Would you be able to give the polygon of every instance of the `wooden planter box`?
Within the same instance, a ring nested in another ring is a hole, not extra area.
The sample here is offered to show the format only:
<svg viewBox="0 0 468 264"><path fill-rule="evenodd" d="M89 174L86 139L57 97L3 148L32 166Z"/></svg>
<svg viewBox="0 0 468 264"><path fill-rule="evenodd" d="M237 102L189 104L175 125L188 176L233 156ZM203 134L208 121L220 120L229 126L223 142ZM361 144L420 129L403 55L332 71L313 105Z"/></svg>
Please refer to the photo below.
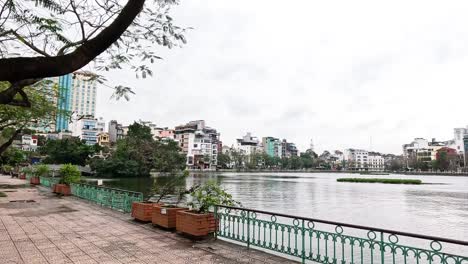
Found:
<svg viewBox="0 0 468 264"><path fill-rule="evenodd" d="M217 227L216 221L213 213L199 214L193 211L178 211L176 214L176 227L177 231L190 235L194 237L201 237L206 236L216 231Z"/></svg>
<svg viewBox="0 0 468 264"><path fill-rule="evenodd" d="M185 211L189 210L188 208L172 207L166 207L163 205L154 205L152 213L152 223L159 226L169 229L172 229L176 228L176 213L179 211Z"/></svg>
<svg viewBox="0 0 468 264"><path fill-rule="evenodd" d="M70 186L69 186L65 184L55 184L54 186L55 190L53 190L57 193L61 194L65 196L70 196L71 194L71 190Z"/></svg>
<svg viewBox="0 0 468 264"><path fill-rule="evenodd" d="M38 176L34 176L30 178L30 184L37 185L41 184L40 183L40 178Z"/></svg>
<svg viewBox="0 0 468 264"><path fill-rule="evenodd" d="M133 202L132 204L132 208L131 215L134 219L145 222L151 222L152 220L152 216L153 206L156 205L160 205L160 204L149 202Z"/></svg>

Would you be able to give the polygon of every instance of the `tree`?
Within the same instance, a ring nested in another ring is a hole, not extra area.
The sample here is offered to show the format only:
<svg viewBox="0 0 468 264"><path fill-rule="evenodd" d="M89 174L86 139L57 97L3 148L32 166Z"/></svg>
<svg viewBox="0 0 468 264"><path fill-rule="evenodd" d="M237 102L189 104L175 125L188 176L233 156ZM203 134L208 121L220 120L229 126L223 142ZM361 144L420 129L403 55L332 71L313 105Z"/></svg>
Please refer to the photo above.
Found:
<svg viewBox="0 0 468 264"><path fill-rule="evenodd" d="M47 141L45 145L39 148L39 152L44 155L47 155L43 162L47 164L71 164L84 166L88 160L89 156L99 151L99 147L86 145L85 141L83 141L78 138L72 137L74 138L70 138L51 140Z"/></svg>
<svg viewBox="0 0 468 264"><path fill-rule="evenodd" d="M314 159L312 153L306 152L305 153L301 153L300 156L301 161L303 168L309 169L314 167Z"/></svg>
<svg viewBox="0 0 468 264"><path fill-rule="evenodd" d="M178 143L172 140L164 140L160 141L156 141L154 151L153 157L154 157L153 169L159 172L172 172L184 170L186 166L186 156L182 153Z"/></svg>
<svg viewBox="0 0 468 264"><path fill-rule="evenodd" d="M0 81L9 81L9 88L0 92L0 104L29 107L32 105L27 94L23 90L26 86L31 85L44 78L68 74L80 69L93 61L97 70L105 70L120 69L127 66L134 70L137 76L145 78L153 73L146 64L162 58L155 54L156 45L160 45L171 48L187 42L183 34L185 30L172 24L173 20L169 15L170 8L177 0L127 0L123 6L123 1L107 0L84 1L70 0L61 1L53 0L20 1L12 0L5 0L0 3ZM126 91L130 91L129 87L115 86L116 98L124 96ZM103 77L98 80L104 81Z"/></svg>
<svg viewBox="0 0 468 264"><path fill-rule="evenodd" d="M129 126L129 130L127 136L117 142L115 150L108 159L102 160L101 159L93 160L90 165L99 175L103 176L122 177L129 176L133 177L140 176L149 176L152 170L171 173L185 169L186 158L177 143L172 140L161 140L155 141L152 136L150 127L135 123Z"/></svg>
<svg viewBox="0 0 468 264"><path fill-rule="evenodd" d="M34 104L29 108L19 108L0 104L0 155L10 146L15 138L23 133L24 130L31 126L38 125L39 120L41 120L39 125L44 126L48 126L55 118L55 107L53 102L50 98L51 94L42 91L36 86L29 87L26 87L22 92L28 96L28 100ZM7 86L7 82L0 82L0 91L4 91Z"/></svg>
<svg viewBox="0 0 468 264"><path fill-rule="evenodd" d="M6 164L14 167L25 161L27 156L26 155L22 150L15 148L8 148L0 157L0 163L2 164Z"/></svg>
<svg viewBox="0 0 468 264"><path fill-rule="evenodd" d="M231 159L229 155L223 153L219 153L218 156L218 167L219 165L222 169L226 169L230 168L231 164Z"/></svg>

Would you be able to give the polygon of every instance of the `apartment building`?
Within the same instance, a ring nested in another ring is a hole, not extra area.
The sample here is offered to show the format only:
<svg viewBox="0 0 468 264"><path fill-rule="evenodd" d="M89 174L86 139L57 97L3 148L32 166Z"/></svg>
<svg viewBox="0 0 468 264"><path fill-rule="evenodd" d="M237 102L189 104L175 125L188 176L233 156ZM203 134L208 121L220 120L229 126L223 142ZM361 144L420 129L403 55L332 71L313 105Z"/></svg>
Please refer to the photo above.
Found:
<svg viewBox="0 0 468 264"><path fill-rule="evenodd" d="M98 134L100 133L97 126L98 120L91 115L77 117L79 116L75 114L72 117L72 122L68 125L72 133L72 136L78 137L86 142L87 145L94 145L98 143Z"/></svg>
<svg viewBox="0 0 468 264"><path fill-rule="evenodd" d="M174 130L175 139L179 144L182 150L187 156L187 167L191 169L213 170L216 169L218 152L219 134L216 129L206 126L205 121L203 120L196 120L180 126L176 126Z"/></svg>

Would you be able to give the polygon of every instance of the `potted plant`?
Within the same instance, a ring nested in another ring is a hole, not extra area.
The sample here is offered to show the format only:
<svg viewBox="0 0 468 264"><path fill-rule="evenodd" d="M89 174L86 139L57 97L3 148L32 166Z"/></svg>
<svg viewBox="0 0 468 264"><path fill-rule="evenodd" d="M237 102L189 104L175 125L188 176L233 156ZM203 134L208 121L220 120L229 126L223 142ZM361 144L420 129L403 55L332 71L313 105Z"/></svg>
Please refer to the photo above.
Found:
<svg viewBox="0 0 468 264"><path fill-rule="evenodd" d="M216 231L217 224L214 215L211 211L215 205L225 205L227 206L240 205L240 203L232 199L232 195L228 193L215 182L210 181L205 184L194 189L190 194L192 200L189 204L192 208L192 210L184 211L178 211L176 215L176 227L177 231L190 235L197 238L206 236Z"/></svg>
<svg viewBox="0 0 468 264"><path fill-rule="evenodd" d="M59 183L54 186L54 191L65 196L71 195L71 191L70 184L72 183L76 183L80 182L81 174L81 173L77 167L77 166L70 164L65 164L60 167L59 172L61 179Z"/></svg>
<svg viewBox="0 0 468 264"><path fill-rule="evenodd" d="M153 189L153 192L158 195L158 199L157 199L152 211L152 223L161 227L168 229L172 229L176 228L176 213L179 211L188 210L188 208L179 206L180 203L185 196L185 195L190 193L194 189L187 190L185 186L187 176L189 175L188 171L184 171L183 173L179 174L171 175L168 181L163 184L159 183L158 179L163 179L159 177L155 182ZM163 204L159 203L169 195L175 195L177 200Z"/></svg>
<svg viewBox="0 0 468 264"><path fill-rule="evenodd" d="M41 164L43 165L39 165L34 168L34 175L30 180L30 184L36 185L40 184L40 177L47 177L50 171L49 166L45 165Z"/></svg>
<svg viewBox="0 0 468 264"><path fill-rule="evenodd" d="M3 165L2 168L2 172L7 175L12 175L13 167L9 165Z"/></svg>

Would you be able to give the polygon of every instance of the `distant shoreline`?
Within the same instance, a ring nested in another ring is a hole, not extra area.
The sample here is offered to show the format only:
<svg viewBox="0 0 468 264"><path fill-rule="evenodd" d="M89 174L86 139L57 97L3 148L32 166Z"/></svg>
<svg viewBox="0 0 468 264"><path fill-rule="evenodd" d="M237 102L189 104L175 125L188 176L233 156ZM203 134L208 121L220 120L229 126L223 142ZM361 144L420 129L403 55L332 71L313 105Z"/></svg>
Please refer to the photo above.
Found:
<svg viewBox="0 0 468 264"><path fill-rule="evenodd" d="M441 172L407 172L377 171L368 172L366 171L344 171L322 170L264 170L266 169L258 170L251 170L245 169L241 170L231 169L221 169L216 171L212 170L190 170L190 172L197 173L208 173L231 172L254 173L331 173L342 174L346 173L353 174L359 174L363 173L363 175L375 175L380 176L379 173L399 174L406 175L433 176L453 176L468 177L468 172L457 173Z"/></svg>

